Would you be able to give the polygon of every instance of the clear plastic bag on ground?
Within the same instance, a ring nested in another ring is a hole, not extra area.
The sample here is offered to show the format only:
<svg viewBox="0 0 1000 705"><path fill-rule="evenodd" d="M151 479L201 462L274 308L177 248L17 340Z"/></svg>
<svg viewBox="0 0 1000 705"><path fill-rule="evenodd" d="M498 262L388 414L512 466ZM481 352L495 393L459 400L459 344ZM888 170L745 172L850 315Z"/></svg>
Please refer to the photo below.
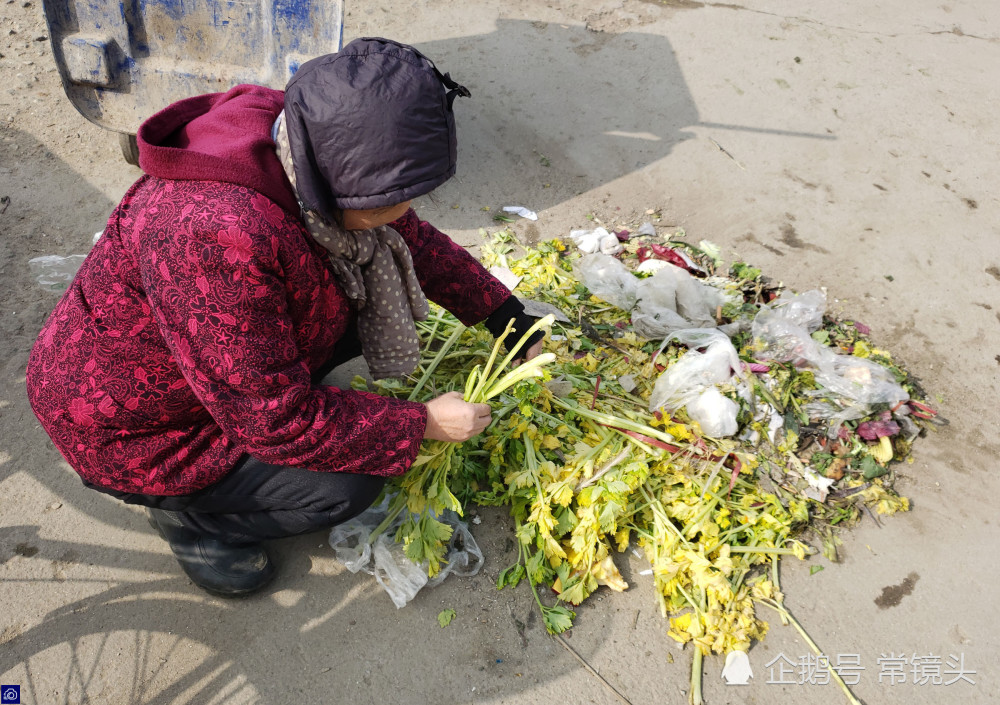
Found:
<svg viewBox="0 0 1000 705"><path fill-rule="evenodd" d="M720 393L715 385L734 382L739 387L744 381L738 377L741 369L738 354L728 337L716 329L689 329L675 332L664 341L664 347L673 339L692 348L682 356L659 377L650 396L649 409L655 411L662 408L671 412L683 406L692 420L697 421L705 433L714 437L732 436L738 430L737 417L740 406ZM694 348L705 348L703 353Z"/></svg>
<svg viewBox="0 0 1000 705"><path fill-rule="evenodd" d="M819 290L812 290L797 294L783 294L768 306L779 313L784 318L790 322L805 328L810 334L818 330L822 325L822 321L826 306L826 294Z"/></svg>
<svg viewBox="0 0 1000 705"><path fill-rule="evenodd" d="M825 354L823 347L810 336L821 326L825 305L825 296L822 292L814 290L798 295L784 296L761 308L755 317L752 326L756 357L761 360L771 360L818 366Z"/></svg>
<svg viewBox="0 0 1000 705"><path fill-rule="evenodd" d="M29 259L29 269L43 289L58 293L65 291L73 280L82 263L86 257L85 255L71 255L67 256L47 255Z"/></svg>
<svg viewBox="0 0 1000 705"><path fill-rule="evenodd" d="M636 303L632 313L632 323L635 330L641 336L652 339L661 338L678 330L715 327L716 323L715 316L716 308L724 303L724 293L715 288L702 283L681 268L665 262L653 276L639 282L636 291Z"/></svg>
<svg viewBox="0 0 1000 705"><path fill-rule="evenodd" d="M819 400L805 404L803 408L810 418L827 421L829 425L828 437L835 438L841 425L846 421L859 419L868 415L872 410L866 405L849 402L837 403L829 401Z"/></svg>
<svg viewBox="0 0 1000 705"><path fill-rule="evenodd" d="M884 403L892 405L909 399L909 395L896 381L890 370L868 359L838 353L814 340L810 334L821 326L826 297L820 291L809 291L804 294L782 297L758 312L751 327L757 359L792 363L799 367L813 370L815 381L821 387L810 394L827 399L807 404L807 411L812 417L829 421L829 432L832 437L844 421L862 418L870 412L869 405Z"/></svg>
<svg viewBox="0 0 1000 705"><path fill-rule="evenodd" d="M428 578L426 565L415 564L405 554L404 547L395 541L396 530L406 517L402 514L382 533L373 542L369 541L372 531L386 519L390 498L386 498L383 502L370 508L358 516L331 529L329 540L338 560L353 573L362 571L375 576L376 580L388 594L397 608L403 607L423 588L439 585L448 575L469 576L477 574L485 559L466 523L453 512L445 512L439 520L451 526L453 530L445 560L435 578Z"/></svg>
<svg viewBox="0 0 1000 705"><path fill-rule="evenodd" d="M890 370L870 360L856 357L852 355L840 355L832 352L821 360L815 375L816 382L822 387L840 397L867 405L884 403L892 405L909 399L908 393L896 382L895 377Z"/></svg>
<svg viewBox="0 0 1000 705"><path fill-rule="evenodd" d="M637 288L639 281L623 263L611 256L603 254L591 254L583 257L575 263L574 268L578 279L589 289L592 294L624 311L631 311L635 305Z"/></svg>
<svg viewBox="0 0 1000 705"><path fill-rule="evenodd" d="M414 598L419 591L429 583L425 566L415 564L407 558L402 544L396 543L391 536L387 537L383 536L378 537L372 547L370 570L365 571L374 574L376 581L388 594L397 608L401 608Z"/></svg>

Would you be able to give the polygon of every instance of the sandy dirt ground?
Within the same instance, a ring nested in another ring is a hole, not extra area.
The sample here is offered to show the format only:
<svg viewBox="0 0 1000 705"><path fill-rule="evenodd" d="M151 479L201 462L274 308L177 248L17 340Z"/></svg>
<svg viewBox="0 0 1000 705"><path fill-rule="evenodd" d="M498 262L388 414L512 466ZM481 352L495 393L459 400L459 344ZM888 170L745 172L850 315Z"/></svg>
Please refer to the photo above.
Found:
<svg viewBox="0 0 1000 705"><path fill-rule="evenodd" d="M785 561L786 603L832 660L855 656L863 667L854 690L866 703L992 703L1000 696L997 583L1000 338L1000 80L1000 4L983 0L712 3L689 0L474 0L464 3L424 0L401 4L349 0L346 36L383 35L414 43L473 91L459 105L460 175L418 205L420 214L471 247L495 224L483 208L517 204L536 209L540 220L513 225L523 238L564 236L590 212L609 224L637 224L656 209L662 233L682 228L694 242L707 238L797 290L825 286L834 309L868 323L876 339L920 378L951 425L915 444L916 462L901 469L898 488L912 500L912 511L877 526L866 520L844 537L840 563ZM281 573L273 587L248 601L228 602L208 597L188 582L139 512L84 489L36 423L24 396L27 352L57 296L40 288L26 262L35 256L83 254L138 170L123 163L115 137L83 119L66 100L50 53L40 0L0 0L0 623L0 683L20 685L24 703L597 703L686 703L690 657L668 638L641 561L626 553L618 562L632 589L623 594L599 594L582 607L566 642L588 666L544 633L527 588L497 593L493 581L513 557L510 526L502 515L484 512L474 530L488 560L478 577L449 580L397 611L371 578L343 571L321 533L274 545ZM749 653L755 676L748 687L725 686L718 656L705 660L707 703L844 703L836 685L807 682L807 647L793 629L773 620L771 634ZM444 630L435 618L446 607L458 615Z"/></svg>

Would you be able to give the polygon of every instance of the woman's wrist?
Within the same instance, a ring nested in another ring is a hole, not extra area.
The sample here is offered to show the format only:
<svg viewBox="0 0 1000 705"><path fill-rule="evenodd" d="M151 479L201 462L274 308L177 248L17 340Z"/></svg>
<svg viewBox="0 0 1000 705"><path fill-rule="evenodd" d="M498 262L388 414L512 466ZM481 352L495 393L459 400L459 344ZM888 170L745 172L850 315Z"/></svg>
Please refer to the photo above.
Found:
<svg viewBox="0 0 1000 705"><path fill-rule="evenodd" d="M496 339L503 334L508 324L513 320L512 330L504 341L505 347L509 350L518 343L535 322L536 318L531 316L526 313L523 305L516 296L511 295L505 302L486 318L484 324ZM521 354L544 337L544 331L536 331L531 337L521 348Z"/></svg>

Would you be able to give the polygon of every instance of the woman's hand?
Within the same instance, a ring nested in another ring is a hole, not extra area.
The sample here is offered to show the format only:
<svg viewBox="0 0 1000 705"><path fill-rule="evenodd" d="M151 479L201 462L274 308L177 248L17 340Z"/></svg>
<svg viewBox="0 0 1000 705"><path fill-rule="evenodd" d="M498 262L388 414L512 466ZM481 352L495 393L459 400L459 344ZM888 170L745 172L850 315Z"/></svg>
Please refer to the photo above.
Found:
<svg viewBox="0 0 1000 705"><path fill-rule="evenodd" d="M532 359L541 353L543 348L544 338L543 337L525 351L524 355L521 361L527 361Z"/></svg>
<svg viewBox="0 0 1000 705"><path fill-rule="evenodd" d="M451 442L463 442L484 431L491 421L491 407L487 404L475 404L464 401L462 395L457 392L449 392L426 403L427 413L427 423L423 438Z"/></svg>

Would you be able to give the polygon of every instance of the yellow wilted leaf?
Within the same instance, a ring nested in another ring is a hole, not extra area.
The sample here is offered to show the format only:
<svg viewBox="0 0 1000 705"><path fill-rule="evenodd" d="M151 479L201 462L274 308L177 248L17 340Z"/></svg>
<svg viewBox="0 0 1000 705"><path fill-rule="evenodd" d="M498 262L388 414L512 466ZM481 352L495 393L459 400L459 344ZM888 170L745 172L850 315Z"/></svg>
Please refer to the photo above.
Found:
<svg viewBox="0 0 1000 705"><path fill-rule="evenodd" d="M547 484L555 481L558 476L562 473L563 468L557 466L551 461L545 460L538 465L537 472L543 483Z"/></svg>
<svg viewBox="0 0 1000 705"><path fill-rule="evenodd" d="M892 514L898 511L909 511L909 502L907 497L896 497L887 494L876 503L876 511L880 514Z"/></svg>
<svg viewBox="0 0 1000 705"><path fill-rule="evenodd" d="M578 361L583 368L589 372L596 372L599 362L592 354L588 352L585 357Z"/></svg>
<svg viewBox="0 0 1000 705"><path fill-rule="evenodd" d="M549 536L555 525L555 521L548 503L541 501L536 501L533 505L528 521L536 524L540 533L544 536Z"/></svg>
<svg viewBox="0 0 1000 705"><path fill-rule="evenodd" d="M627 589L628 585L621 575L610 555L595 565L591 572L597 580L598 585L604 585L615 591L621 592Z"/></svg>
<svg viewBox="0 0 1000 705"><path fill-rule="evenodd" d="M505 483L515 488L522 488L530 486L534 483L534 475L530 468L521 467L513 470L507 473L504 478Z"/></svg>
<svg viewBox="0 0 1000 705"><path fill-rule="evenodd" d="M565 552L559 543L551 535L543 537L543 551L545 556L553 568L558 567L567 557Z"/></svg>
<svg viewBox="0 0 1000 705"><path fill-rule="evenodd" d="M689 440L693 438L691 431L686 425L672 422L664 415L664 421L662 424L663 430L677 440L682 441Z"/></svg>
<svg viewBox="0 0 1000 705"><path fill-rule="evenodd" d="M693 613L689 612L677 617L670 617L670 623L671 627L667 634L681 644L685 644L691 640L693 636L689 633Z"/></svg>
<svg viewBox="0 0 1000 705"><path fill-rule="evenodd" d="M552 492L552 502L559 506L568 507L572 501L573 497L573 488L568 481L562 481Z"/></svg>
<svg viewBox="0 0 1000 705"><path fill-rule="evenodd" d="M720 549L719 557L714 562L714 567L728 577L732 573L734 565L730 555L730 546L727 544Z"/></svg>
<svg viewBox="0 0 1000 705"><path fill-rule="evenodd" d="M619 552L624 552L627 548L629 543L631 531L627 527L618 530L615 535L615 541Z"/></svg>
<svg viewBox="0 0 1000 705"><path fill-rule="evenodd" d="M561 447L561 441L555 436L551 435L547 435L542 437L540 445L543 448L551 450L557 449Z"/></svg>
<svg viewBox="0 0 1000 705"><path fill-rule="evenodd" d="M769 580L765 579L759 581L753 585L751 592L752 596L756 599L769 599L773 597L774 591L773 592L774 584Z"/></svg>
<svg viewBox="0 0 1000 705"><path fill-rule="evenodd" d="M427 504L426 497L422 495L408 494L406 502L408 511L409 511L415 514L421 514L425 509Z"/></svg>

